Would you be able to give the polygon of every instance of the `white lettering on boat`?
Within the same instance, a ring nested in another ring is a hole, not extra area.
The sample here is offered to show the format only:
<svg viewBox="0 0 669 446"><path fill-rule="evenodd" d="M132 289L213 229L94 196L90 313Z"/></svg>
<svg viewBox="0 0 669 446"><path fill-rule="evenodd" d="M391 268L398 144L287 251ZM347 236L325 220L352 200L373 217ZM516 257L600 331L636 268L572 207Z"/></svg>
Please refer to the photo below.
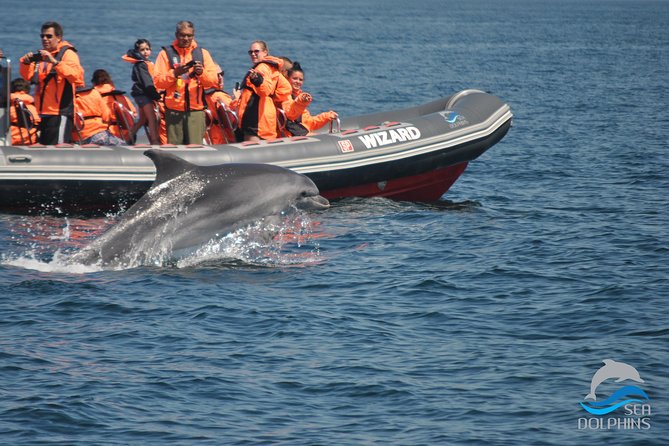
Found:
<svg viewBox="0 0 669 446"><path fill-rule="evenodd" d="M420 130L414 126L406 127L405 128L393 129L385 131L381 131L365 135L358 136L367 149L379 147L400 142L405 142L419 139L421 136Z"/></svg>

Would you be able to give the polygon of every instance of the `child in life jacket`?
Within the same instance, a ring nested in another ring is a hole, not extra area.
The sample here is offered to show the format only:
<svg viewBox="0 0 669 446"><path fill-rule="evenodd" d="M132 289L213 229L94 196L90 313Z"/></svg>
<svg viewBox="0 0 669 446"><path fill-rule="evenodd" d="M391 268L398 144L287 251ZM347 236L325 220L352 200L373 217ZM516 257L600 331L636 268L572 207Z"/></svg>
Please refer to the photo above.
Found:
<svg viewBox="0 0 669 446"><path fill-rule="evenodd" d="M154 64L149 59L152 52L150 42L146 39L139 39L134 43L134 48L129 50L122 58L125 61L133 64L131 78L134 83L131 91L131 95L135 101L139 110L139 119L135 124L132 131L133 137L142 126L147 126L147 134L150 144L161 144L161 139L159 136L159 122L156 116L157 103L161 100L161 95L157 90L153 81L153 76Z"/></svg>
<svg viewBox="0 0 669 446"><path fill-rule="evenodd" d="M10 91L11 89L10 98L11 102L10 113L12 145L28 145L37 143L37 125L40 121L40 117L34 104L34 99L30 94L30 83L22 78L16 78L11 82Z"/></svg>

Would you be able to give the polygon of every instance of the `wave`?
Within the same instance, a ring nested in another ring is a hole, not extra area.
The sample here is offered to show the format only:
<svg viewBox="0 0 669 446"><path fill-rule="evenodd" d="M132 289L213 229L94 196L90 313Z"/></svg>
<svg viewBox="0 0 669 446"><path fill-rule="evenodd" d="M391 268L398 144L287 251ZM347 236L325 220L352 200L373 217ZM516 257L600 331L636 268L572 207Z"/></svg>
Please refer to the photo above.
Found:
<svg viewBox="0 0 669 446"><path fill-rule="evenodd" d="M642 403L650 399L644 390L636 386L625 386L613 393L610 397L603 401L599 402L581 402L580 404L585 410L594 415L605 415L614 411L627 404L634 403ZM634 398L630 398L620 401L621 398L626 398L631 396L640 396L644 399Z"/></svg>

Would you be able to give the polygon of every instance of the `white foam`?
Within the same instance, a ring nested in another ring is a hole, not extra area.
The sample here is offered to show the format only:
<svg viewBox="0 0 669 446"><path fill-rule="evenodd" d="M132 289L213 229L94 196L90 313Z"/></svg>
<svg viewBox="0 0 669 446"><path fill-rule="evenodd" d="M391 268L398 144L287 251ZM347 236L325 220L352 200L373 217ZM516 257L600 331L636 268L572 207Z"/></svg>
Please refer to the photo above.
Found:
<svg viewBox="0 0 669 446"><path fill-rule="evenodd" d="M67 262L67 255L61 253L58 249L50 260L43 260L36 258L33 252L28 252L18 255L3 256L2 260L0 260L1 264L44 272L55 273L78 274L83 274L101 271L102 267L94 265L88 265L72 264Z"/></svg>

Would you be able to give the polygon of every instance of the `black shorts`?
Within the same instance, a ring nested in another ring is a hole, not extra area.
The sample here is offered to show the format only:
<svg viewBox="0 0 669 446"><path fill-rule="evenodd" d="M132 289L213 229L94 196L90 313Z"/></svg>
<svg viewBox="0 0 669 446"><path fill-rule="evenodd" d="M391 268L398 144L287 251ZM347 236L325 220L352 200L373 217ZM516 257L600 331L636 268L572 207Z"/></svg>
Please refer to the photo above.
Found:
<svg viewBox="0 0 669 446"><path fill-rule="evenodd" d="M41 115L41 121L39 125L39 143L45 145L55 145L61 143L72 143L73 118L61 115Z"/></svg>

